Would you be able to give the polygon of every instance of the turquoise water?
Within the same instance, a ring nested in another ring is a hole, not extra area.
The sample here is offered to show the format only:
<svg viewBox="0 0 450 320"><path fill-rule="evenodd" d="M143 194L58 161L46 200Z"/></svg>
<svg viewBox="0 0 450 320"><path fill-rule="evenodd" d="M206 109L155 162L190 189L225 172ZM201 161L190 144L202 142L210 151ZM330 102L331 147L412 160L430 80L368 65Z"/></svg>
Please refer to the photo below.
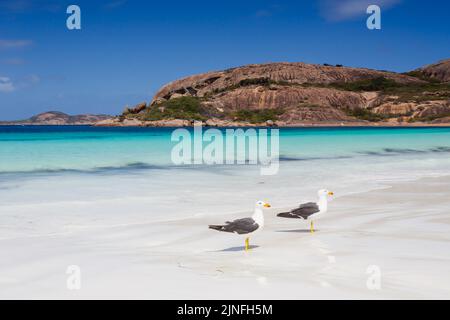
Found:
<svg viewBox="0 0 450 320"><path fill-rule="evenodd" d="M138 128L45 127L0 127L0 237L8 237L55 234L81 228L102 227L149 222L153 220L203 215L250 212L256 200L267 200L276 208L290 207L302 202L316 200L317 190L324 188L334 191L337 198L343 195L362 192L388 186L398 181L450 175L450 128L305 128L280 130L280 166L276 175L262 176L258 165L221 165L175 166L171 161L171 150L176 143L171 141L172 129Z"/></svg>
<svg viewBox="0 0 450 320"><path fill-rule="evenodd" d="M11 172L29 172L71 170L90 170L128 168L137 168L148 169L154 166L172 166L171 151L176 143L171 141L172 128L114 128L68 127L60 127L0 127L0 173ZM280 130L280 160L312 160L343 157L394 156L419 154L446 153L450 154L450 128L292 128Z"/></svg>

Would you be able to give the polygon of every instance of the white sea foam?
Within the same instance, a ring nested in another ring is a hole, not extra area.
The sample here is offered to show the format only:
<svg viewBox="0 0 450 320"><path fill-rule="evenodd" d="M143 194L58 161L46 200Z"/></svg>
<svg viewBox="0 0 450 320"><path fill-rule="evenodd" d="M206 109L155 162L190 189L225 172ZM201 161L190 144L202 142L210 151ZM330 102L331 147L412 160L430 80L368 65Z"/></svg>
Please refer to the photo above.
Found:
<svg viewBox="0 0 450 320"><path fill-rule="evenodd" d="M2 238L23 235L42 235L50 233L59 233L82 227L110 226L124 224L135 224L164 219L184 218L201 215L216 215L242 211L250 208L255 200L260 199L269 201L276 207L296 205L301 201L315 200L316 190L325 187L334 191L339 196L381 188L393 182L419 179L423 177L450 175L450 159L444 154L417 154L419 155L379 156L363 156L345 159L298 161L282 162L279 174L275 176L261 176L257 167L247 166L198 167L171 169L157 169L127 170L117 173L57 173L11 178L0 183L2 198L0 206Z"/></svg>

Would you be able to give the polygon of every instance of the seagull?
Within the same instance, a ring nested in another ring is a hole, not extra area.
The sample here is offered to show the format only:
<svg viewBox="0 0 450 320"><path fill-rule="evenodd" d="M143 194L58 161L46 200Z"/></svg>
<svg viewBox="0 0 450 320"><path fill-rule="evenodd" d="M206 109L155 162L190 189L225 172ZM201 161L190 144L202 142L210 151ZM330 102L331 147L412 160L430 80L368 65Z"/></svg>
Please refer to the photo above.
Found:
<svg viewBox="0 0 450 320"><path fill-rule="evenodd" d="M322 214L327 212L327 196L334 196L334 193L325 189L318 190L319 201L317 203L313 202L306 203L302 204L297 208L293 209L289 212L284 212L277 215L278 217L287 218L291 218L302 219L311 221L310 228L310 232L314 234L314 228L313 219L318 218Z"/></svg>
<svg viewBox="0 0 450 320"><path fill-rule="evenodd" d="M249 235L250 235L262 230L264 226L264 220L263 209L272 207L268 203L261 201L257 201L255 206L255 210L252 217L239 219L232 221L227 221L225 225L209 225L209 228L215 230L223 232L227 232L245 236L245 251L249 251Z"/></svg>

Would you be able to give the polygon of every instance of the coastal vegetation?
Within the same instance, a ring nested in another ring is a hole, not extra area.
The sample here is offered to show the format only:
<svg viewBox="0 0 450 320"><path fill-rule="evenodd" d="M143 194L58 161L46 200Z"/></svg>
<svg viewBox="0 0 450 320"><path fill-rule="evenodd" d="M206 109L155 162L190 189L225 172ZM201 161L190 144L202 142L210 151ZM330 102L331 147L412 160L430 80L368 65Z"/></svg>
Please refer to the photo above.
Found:
<svg viewBox="0 0 450 320"><path fill-rule="evenodd" d="M413 70L415 71L410 71L403 74L413 77L429 82L436 83L440 83L440 81L425 74L422 71L418 70Z"/></svg>
<svg viewBox="0 0 450 320"><path fill-rule="evenodd" d="M300 84L300 86L307 87L331 88L343 91L358 92L380 92L381 95L390 96L397 96L397 101L402 102L414 101L415 102L446 99L450 99L450 83L442 83L438 81L434 81L413 83L400 83L384 77L376 77L376 78L345 82L335 82L328 84L324 84L310 83Z"/></svg>
<svg viewBox="0 0 450 320"><path fill-rule="evenodd" d="M165 101L157 105L152 106L146 110L143 114L140 115L141 120L150 121L162 120L169 119L182 119L197 120L202 121L207 119L206 115L207 111L202 105L200 99L196 97L190 97L186 96Z"/></svg>
<svg viewBox="0 0 450 320"><path fill-rule="evenodd" d="M344 112L349 116L354 117L361 120L373 122L377 122L385 120L390 117L387 115L376 114L368 109L361 108L357 107L359 108L344 108Z"/></svg>
<svg viewBox="0 0 450 320"><path fill-rule="evenodd" d="M399 83L383 77L378 77L378 78L342 83L334 83L330 84L331 87L342 90L358 92L371 91L380 91L382 94L387 95L398 96L397 101L402 102L412 101L416 102L446 99L450 98L450 83L442 83L434 81L415 83Z"/></svg>
<svg viewBox="0 0 450 320"><path fill-rule="evenodd" d="M145 112L138 115L127 114L128 117L133 118L137 118L144 121L155 121L173 119L185 119L190 120L205 121L211 117L232 119L236 121L255 123L262 123L270 120L275 122L284 111L282 108L272 109L267 108L254 110L252 109L242 109L224 114L214 114L210 108L206 107L202 104L202 99L195 97L186 97L180 97L165 101L159 104L148 107Z"/></svg>
<svg viewBox="0 0 450 320"><path fill-rule="evenodd" d="M389 89L401 87L402 85L393 80L382 77L376 77L376 78L360 80L351 82L338 82L332 83L328 86L336 89L350 91L385 91Z"/></svg>

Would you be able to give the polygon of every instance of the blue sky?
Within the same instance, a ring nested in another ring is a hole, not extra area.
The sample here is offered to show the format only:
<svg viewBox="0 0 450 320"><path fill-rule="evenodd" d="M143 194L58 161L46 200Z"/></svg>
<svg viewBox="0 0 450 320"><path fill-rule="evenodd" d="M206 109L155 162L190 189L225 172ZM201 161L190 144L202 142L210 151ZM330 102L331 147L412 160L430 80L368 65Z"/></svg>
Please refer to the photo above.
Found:
<svg viewBox="0 0 450 320"><path fill-rule="evenodd" d="M309 1L227 0L156 1L110 0L102 1L0 0L0 120L25 118L44 111L57 110L72 114L85 113L100 113L119 114L125 105L150 100L159 87L170 81L192 74L247 64L282 61L338 64L403 72L446 58L450 58L450 24L448 20L449 1L367 0L313 0ZM368 4L379 4L382 10L382 29L370 31L366 27L366 8ZM66 9L69 4L78 4L81 9L82 29L69 31L66 27Z"/></svg>

